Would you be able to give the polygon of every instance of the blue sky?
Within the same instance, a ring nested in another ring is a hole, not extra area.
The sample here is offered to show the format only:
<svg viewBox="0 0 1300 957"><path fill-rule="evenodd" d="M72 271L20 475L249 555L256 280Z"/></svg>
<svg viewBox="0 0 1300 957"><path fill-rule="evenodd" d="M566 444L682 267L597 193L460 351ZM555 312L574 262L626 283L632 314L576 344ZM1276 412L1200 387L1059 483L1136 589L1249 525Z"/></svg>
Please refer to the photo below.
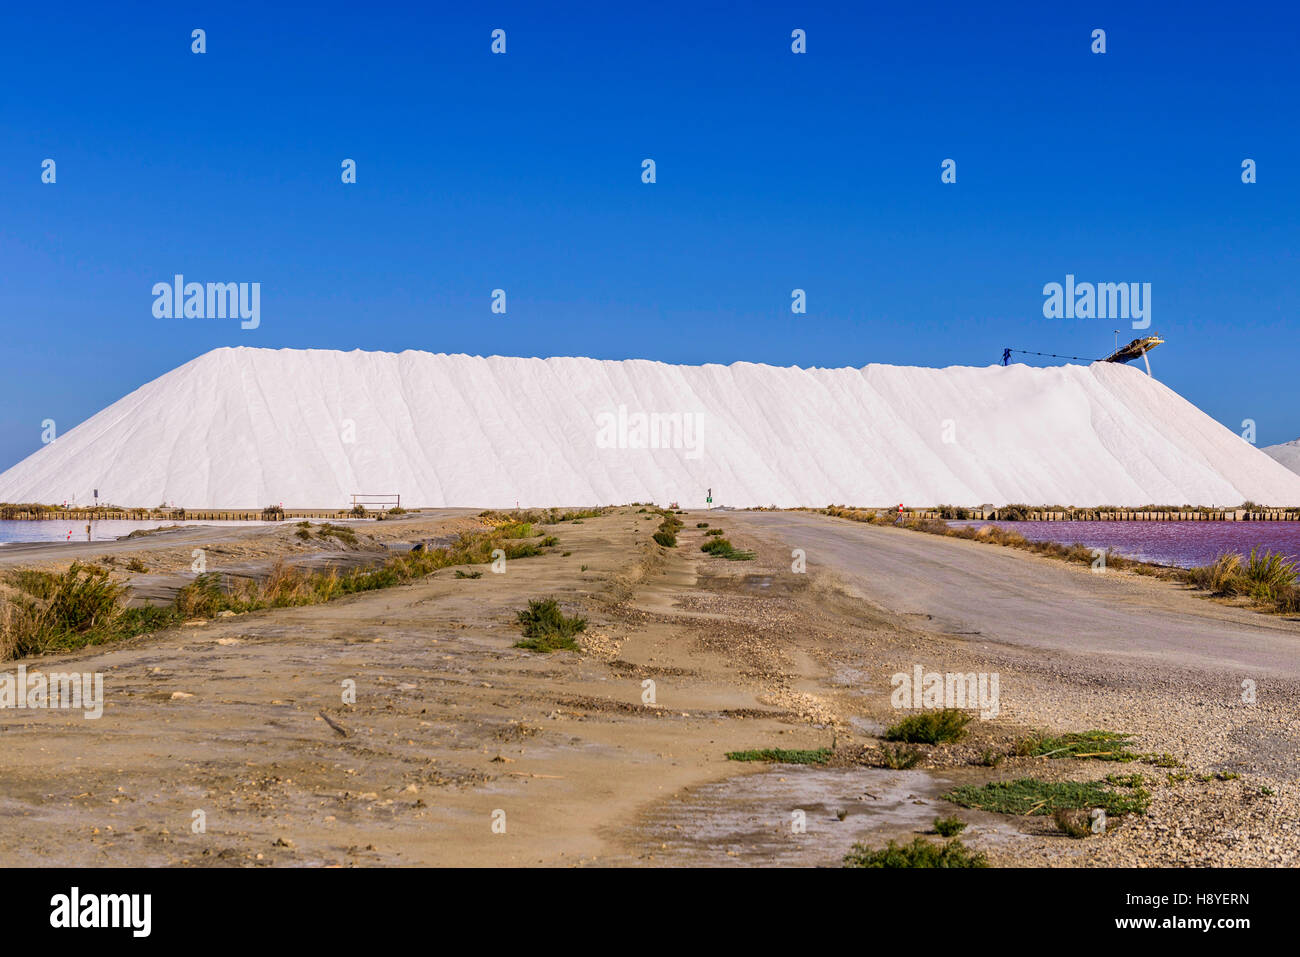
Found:
<svg viewBox="0 0 1300 957"><path fill-rule="evenodd" d="M751 361L800 366L996 364L1004 346L1092 357L1137 334L1111 319L1044 319L1042 285L1052 281L1151 282L1153 330L1169 341L1151 357L1156 376L1233 429L1254 418L1261 446L1300 437L1300 386L1294 369L1300 278L1300 133L1295 11L1280 5L974 4L558 4L240 4L9 4L0 18L0 309L0 469L39 448L42 419L66 430L150 379L219 345L649 358L684 363ZM178 272L195 281L261 282L261 328L243 332L235 320L155 319L151 287ZM792 289L807 290L807 314L790 313ZM506 29L507 54L490 53L492 29ZM340 182L342 159L357 160L357 184ZM491 314L492 289L506 289L507 314ZM1090 53L1092 29L1106 29L1107 53ZM1241 183L1242 159L1258 162L1258 183ZM206 29L207 53L191 54L192 29ZM791 53L792 29L806 30L808 53ZM956 160L957 183L940 183L940 163ZM641 183L642 159L656 160L657 183ZM57 183L41 183L43 159L57 161Z"/></svg>

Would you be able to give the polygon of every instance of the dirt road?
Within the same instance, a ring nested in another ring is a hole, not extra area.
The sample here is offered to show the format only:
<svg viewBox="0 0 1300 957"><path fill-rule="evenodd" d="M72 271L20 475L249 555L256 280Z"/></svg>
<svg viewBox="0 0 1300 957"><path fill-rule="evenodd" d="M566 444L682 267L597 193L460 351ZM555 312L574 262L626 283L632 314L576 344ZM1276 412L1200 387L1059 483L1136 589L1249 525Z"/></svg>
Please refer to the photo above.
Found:
<svg viewBox="0 0 1300 957"><path fill-rule="evenodd" d="M420 582L331 602L200 621L114 646L23 662L27 669L102 672L107 703L98 721L68 711L0 710L0 855L7 863L204 866L837 864L851 844L926 834L934 817L958 812L969 826L962 838L1001 864L1298 864L1296 682L1259 670L1259 703L1243 706L1231 662L1251 653L1248 624L1228 662L1200 644L1165 662L1136 635L1125 646L1075 613L1084 643L993 629L999 602L1021 606L1047 581L1042 601L1062 593L1057 616L1112 595L1127 600L1141 621L1235 615L1165 586L1118 573L1101 581L1042 559L973 544L968 558L937 537L854 526L821 516L730 513L686 514L676 549L652 544L658 513L624 507L599 518L538 529L559 539L542 557L513 560L505 573L459 579L449 567ZM1016 756L1013 744L1027 729L1078 730L1096 727L1128 731L1142 751L1174 753L1179 775L1142 765L1154 788L1151 811L1100 839L1069 840L1042 817L1017 818L957 809L941 797L952 785L1025 775L1097 778L1113 768ZM911 771L863 765L898 712L891 704L891 674L927 669L1000 672L1003 703L997 719L976 722L959 745L929 747ZM303 547L290 528L260 529L215 542L199 533L94 546L96 561L124 552L167 574L183 574L193 547L207 548L210 568L268 560ZM539 654L517 648L516 612L531 598L549 596L589 619L581 653ZM460 512L359 527L363 548L449 534L477 521ZM729 762L729 750L832 747L850 759L813 768ZM752 561L729 561L700 553L705 521L757 555ZM1289 625L1263 621L1254 631L1277 642ZM791 568L795 547L807 550L807 573Z"/></svg>

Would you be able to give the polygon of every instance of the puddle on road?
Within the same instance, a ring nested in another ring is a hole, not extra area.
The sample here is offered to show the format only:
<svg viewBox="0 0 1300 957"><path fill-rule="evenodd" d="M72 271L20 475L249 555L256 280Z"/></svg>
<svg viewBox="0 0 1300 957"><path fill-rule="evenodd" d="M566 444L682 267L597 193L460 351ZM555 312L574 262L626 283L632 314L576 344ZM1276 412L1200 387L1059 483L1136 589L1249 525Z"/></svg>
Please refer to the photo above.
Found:
<svg viewBox="0 0 1300 957"><path fill-rule="evenodd" d="M918 834L930 834L935 817L956 814L971 823L961 838L976 848L1022 837L1012 826L990 815L968 813L939 798L951 785L922 771L861 768L821 768L784 765L691 789L654 808L642 819L642 850L653 856L653 863L669 866L839 866L855 841L882 847L889 838L906 842ZM802 809L807 830L797 834L792 827L792 813Z"/></svg>

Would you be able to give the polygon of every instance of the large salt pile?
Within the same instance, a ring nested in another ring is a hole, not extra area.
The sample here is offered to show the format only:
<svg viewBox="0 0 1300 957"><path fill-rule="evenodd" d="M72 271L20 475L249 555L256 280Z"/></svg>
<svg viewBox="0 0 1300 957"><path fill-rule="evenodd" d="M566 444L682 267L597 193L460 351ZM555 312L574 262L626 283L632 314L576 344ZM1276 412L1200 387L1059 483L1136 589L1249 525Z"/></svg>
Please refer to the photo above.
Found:
<svg viewBox="0 0 1300 957"><path fill-rule="evenodd" d="M0 502L89 502L96 487L105 501L138 507L170 502L186 507L343 507L354 493L400 493L404 505L489 507L653 501L702 506L711 487L715 504L731 505L1048 504L1300 504L1300 478L1137 369L1111 364L1053 367L922 368L881 365L835 369L780 368L748 363L691 367L636 360L488 358L418 352L382 353L229 348L212 351L143 386L0 475Z"/></svg>
<svg viewBox="0 0 1300 957"><path fill-rule="evenodd" d="M1294 472L1300 473L1300 438L1292 441L1262 448L1261 451L1282 465Z"/></svg>

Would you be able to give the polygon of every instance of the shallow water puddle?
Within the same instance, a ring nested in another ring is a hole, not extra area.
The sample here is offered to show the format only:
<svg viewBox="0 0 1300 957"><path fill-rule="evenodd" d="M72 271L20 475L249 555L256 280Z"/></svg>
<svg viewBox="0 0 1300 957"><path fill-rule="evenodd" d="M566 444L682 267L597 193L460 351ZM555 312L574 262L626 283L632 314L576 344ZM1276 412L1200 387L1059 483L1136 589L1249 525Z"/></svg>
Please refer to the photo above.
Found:
<svg viewBox="0 0 1300 957"><path fill-rule="evenodd" d="M642 839L654 862L672 866L687 865L838 866L855 841L881 846L890 839L909 841L918 834L931 834L934 817L950 815L959 810L939 797L951 786L923 771L862 768L823 768L783 765L689 790L655 807L643 818ZM977 847L987 838L1002 840L1018 834L1008 823L983 820L970 826L962 837ZM794 826L797 811L803 811L803 833Z"/></svg>

